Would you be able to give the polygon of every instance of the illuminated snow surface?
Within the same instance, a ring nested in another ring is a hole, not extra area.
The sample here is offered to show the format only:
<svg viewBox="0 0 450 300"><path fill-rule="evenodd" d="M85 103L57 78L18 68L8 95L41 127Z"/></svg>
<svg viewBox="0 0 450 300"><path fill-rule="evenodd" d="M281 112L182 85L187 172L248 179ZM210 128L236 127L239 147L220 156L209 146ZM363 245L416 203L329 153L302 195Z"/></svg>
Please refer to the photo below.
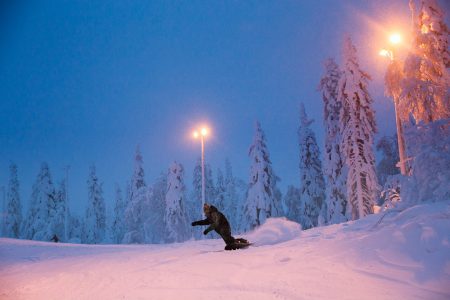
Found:
<svg viewBox="0 0 450 300"><path fill-rule="evenodd" d="M450 201L416 206L403 211L392 211L386 214L371 215L363 220L309 230L301 232L298 224L281 219L269 219L267 223L255 232L244 236L256 244L248 249L235 251L223 251L224 243L220 240L191 241L184 243L165 245L86 245L60 244L8 239L0 239L0 299L240 299L450 299Z"/></svg>

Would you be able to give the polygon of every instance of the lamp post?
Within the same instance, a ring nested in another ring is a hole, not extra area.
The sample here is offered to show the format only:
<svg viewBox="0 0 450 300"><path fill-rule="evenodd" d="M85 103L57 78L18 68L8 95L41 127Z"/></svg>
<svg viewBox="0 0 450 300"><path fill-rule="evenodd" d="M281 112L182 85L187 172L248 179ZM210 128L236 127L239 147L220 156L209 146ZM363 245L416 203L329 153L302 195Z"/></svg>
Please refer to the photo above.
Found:
<svg viewBox="0 0 450 300"><path fill-rule="evenodd" d="M70 166L68 165L64 168L65 174L65 220L64 227L65 239L67 243L69 240L69 224L70 226L69 219L70 214L69 211L69 196L68 198L69 190L68 192L69 185L68 187L69 181L69 174Z"/></svg>
<svg viewBox="0 0 450 300"><path fill-rule="evenodd" d="M204 155L205 149L204 145L204 141L205 137L208 133L208 129L204 127L197 131L196 129L193 134L194 138L199 138L200 136L201 144L201 160L202 180L202 189L201 193L202 201L201 216L203 213L203 206L205 203L205 171L204 160L205 162Z"/></svg>
<svg viewBox="0 0 450 300"><path fill-rule="evenodd" d="M406 149L405 142L403 134L403 128L399 113L399 99L401 91L400 86L401 72L402 72L400 63L395 59L394 53L393 49L385 50L387 49L383 49L378 53L382 56L390 58L390 63L386 72L385 78L386 92L392 96L394 102L395 116L396 120L397 138L399 152L399 156L400 162L396 165L400 167L400 171L402 175L409 175L409 168L407 162ZM389 39L390 43L394 45L401 43L401 36L398 34L392 34Z"/></svg>
<svg viewBox="0 0 450 300"><path fill-rule="evenodd" d="M6 236L6 218L7 214L6 207L7 207L6 200L5 186L1 186L0 188L2 191L2 222L0 236Z"/></svg>

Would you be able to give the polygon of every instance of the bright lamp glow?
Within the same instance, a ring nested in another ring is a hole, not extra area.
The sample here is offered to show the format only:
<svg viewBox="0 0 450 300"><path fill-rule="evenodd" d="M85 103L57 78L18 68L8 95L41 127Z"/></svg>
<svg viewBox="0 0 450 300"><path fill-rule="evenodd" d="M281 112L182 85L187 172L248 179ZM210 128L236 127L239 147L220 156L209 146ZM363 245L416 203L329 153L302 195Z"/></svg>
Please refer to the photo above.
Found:
<svg viewBox="0 0 450 300"><path fill-rule="evenodd" d="M393 44L397 44L401 43L402 39L400 35L401 34L395 33L393 34L389 37L389 41Z"/></svg>
<svg viewBox="0 0 450 300"><path fill-rule="evenodd" d="M193 137L195 138L204 137L208 135L209 133L209 129L207 127L203 127L201 128L193 131Z"/></svg>

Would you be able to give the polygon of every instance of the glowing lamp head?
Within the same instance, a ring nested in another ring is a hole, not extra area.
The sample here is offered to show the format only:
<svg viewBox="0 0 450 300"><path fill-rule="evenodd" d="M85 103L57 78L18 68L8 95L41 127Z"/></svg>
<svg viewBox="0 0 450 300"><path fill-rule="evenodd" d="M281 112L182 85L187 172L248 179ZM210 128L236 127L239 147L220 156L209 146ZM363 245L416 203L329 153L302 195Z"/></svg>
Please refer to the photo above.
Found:
<svg viewBox="0 0 450 300"><path fill-rule="evenodd" d="M395 33L393 34L389 37L389 40L392 45L393 44L397 44L401 43L402 39L400 35L401 34Z"/></svg>
<svg viewBox="0 0 450 300"><path fill-rule="evenodd" d="M193 133L193 137L197 139L197 138L202 137L203 137L207 136L209 132L208 128L204 127L198 130L195 130Z"/></svg>

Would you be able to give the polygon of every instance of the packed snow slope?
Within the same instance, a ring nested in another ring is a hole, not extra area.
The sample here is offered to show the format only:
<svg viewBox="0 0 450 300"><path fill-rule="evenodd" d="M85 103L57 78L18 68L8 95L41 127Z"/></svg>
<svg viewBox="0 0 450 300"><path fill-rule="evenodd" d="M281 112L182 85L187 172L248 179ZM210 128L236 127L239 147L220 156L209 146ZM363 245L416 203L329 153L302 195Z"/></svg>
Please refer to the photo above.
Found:
<svg viewBox="0 0 450 300"><path fill-rule="evenodd" d="M282 219L269 219L265 225L245 236L256 244L246 250L223 251L224 243L220 240L205 240L166 245L81 245L48 243L9 239L0 239L0 299L238 299L450 299L450 201L417 206L401 211L391 211L386 214L371 215L359 221L301 231L298 224Z"/></svg>

